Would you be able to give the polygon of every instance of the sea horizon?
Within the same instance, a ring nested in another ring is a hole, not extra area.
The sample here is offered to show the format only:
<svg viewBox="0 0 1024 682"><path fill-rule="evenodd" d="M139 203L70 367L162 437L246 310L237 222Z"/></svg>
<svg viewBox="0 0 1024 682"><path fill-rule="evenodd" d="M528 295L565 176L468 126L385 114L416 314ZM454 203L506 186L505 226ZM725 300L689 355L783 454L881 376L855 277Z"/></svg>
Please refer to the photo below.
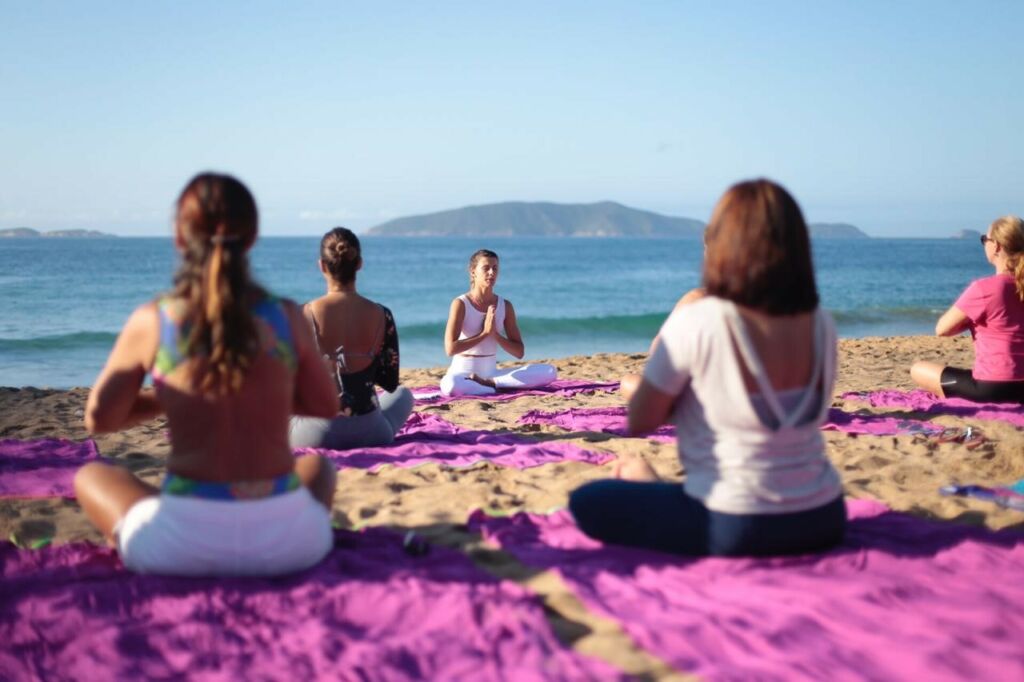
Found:
<svg viewBox="0 0 1024 682"><path fill-rule="evenodd" d="M526 361L606 352L643 353L679 296L699 284L703 248L698 238L535 237L526 238L384 237L362 236L365 265L358 278L360 293L391 308L398 324L403 368L441 367L447 364L442 337L449 303L467 289L466 262L476 248L489 247L500 253L502 269L496 290L515 305L526 345ZM0 241L0 356L0 386L89 386L97 375L123 323L133 309L169 287L177 260L168 236L104 238L9 239ZM966 240L877 237L868 239L821 239L813 241L821 304L832 313L842 337L931 334L936 320L970 281L990 271L977 246ZM269 235L258 242L251 256L254 278L275 293L303 302L323 294L324 283L316 267L319 236L295 237Z"/></svg>

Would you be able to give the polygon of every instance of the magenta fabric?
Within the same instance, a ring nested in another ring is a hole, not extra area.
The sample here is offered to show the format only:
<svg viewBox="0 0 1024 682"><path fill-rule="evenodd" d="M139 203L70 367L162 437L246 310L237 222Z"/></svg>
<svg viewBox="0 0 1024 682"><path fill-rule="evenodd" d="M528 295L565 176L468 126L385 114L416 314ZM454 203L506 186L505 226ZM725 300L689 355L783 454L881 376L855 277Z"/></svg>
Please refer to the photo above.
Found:
<svg viewBox="0 0 1024 682"><path fill-rule="evenodd" d="M846 412L836 408L830 408L825 423L821 425L822 430L833 430L850 434L883 436L898 435L932 435L940 433L944 430L942 426L925 421L893 417L882 414L855 414Z"/></svg>
<svg viewBox="0 0 1024 682"><path fill-rule="evenodd" d="M626 407L604 407L599 408L575 408L554 412L535 410L526 413L518 419L521 423L550 424L572 431L587 431L607 433L626 437ZM943 427L925 422L909 419L900 419L884 415L862 414L851 414L835 408L830 408L826 422L820 427L824 430L834 430L852 434L873 435L885 435L934 434L942 431ZM662 442L675 441L675 427L664 425L646 437Z"/></svg>
<svg viewBox="0 0 1024 682"><path fill-rule="evenodd" d="M939 398L928 392L921 390L906 392L894 390L883 390L871 392L853 392L842 394L843 400L866 402L875 407L902 408L930 415L947 415L984 420L1005 422L1020 428L1024 428L1024 406L1019 405L995 403L978 403L959 398Z"/></svg>
<svg viewBox="0 0 1024 682"><path fill-rule="evenodd" d="M629 436L627 429L627 412L625 407L599 407L597 408L575 408L559 411L550 412L539 410L528 411L518 419L520 423L554 425L570 431L585 431L606 433L621 436ZM675 426L664 425L645 437L662 442L671 442L675 440Z"/></svg>
<svg viewBox="0 0 1024 682"><path fill-rule="evenodd" d="M998 274L973 281L953 304L970 320L975 349L975 359L972 374L975 379L989 381L1015 381L1024 380L1024 304L1017 294L1014 277L1009 274Z"/></svg>
<svg viewBox="0 0 1024 682"><path fill-rule="evenodd" d="M418 405L434 405L443 404L455 401L468 400L507 401L526 396L549 395L555 395L561 397L571 397L578 394L600 391L612 393L618 390L620 382L600 382L580 380L557 380L546 386L529 389L522 389L514 390L500 389L495 395L479 396L437 396L430 398L415 398ZM437 392L441 389L437 386L427 386L412 389L414 395L429 392Z"/></svg>
<svg viewBox="0 0 1024 682"><path fill-rule="evenodd" d="M1024 535L928 521L891 511L879 503L848 499L850 521L844 545L826 554L774 559L681 558L650 551L603 545L582 535L566 510L550 516L524 515L493 519L476 512L470 525L533 568L556 570L587 607L617 621L639 645L679 669L709 680L913 680L1024 679Z"/></svg>
<svg viewBox="0 0 1024 682"><path fill-rule="evenodd" d="M460 553L435 546L426 556L414 557L403 552L400 535L370 528L362 533L337 532L336 547L318 567L294 576L271 579L205 579L146 576L126 572L114 551L80 543L31 551L0 545L0 679L79 679L83 680L150 679L226 680L563 680L622 679L612 668L564 648L554 636L537 599L516 584L495 579L479 571Z"/></svg>
<svg viewBox="0 0 1024 682"><path fill-rule="evenodd" d="M524 469L561 461L579 461L599 465L615 459L613 454L586 450L570 443L551 441L536 441L510 433L463 429L433 414L419 412L412 415L391 445L347 450L303 449L299 452L314 452L325 456L339 467L376 470L387 464L404 468L429 463L443 464L454 467L465 467L483 461L506 467Z"/></svg>
<svg viewBox="0 0 1024 682"><path fill-rule="evenodd" d="M0 497L21 497L36 498L53 497L74 498L73 477L78 468L90 461L98 459L99 453L93 440L78 442L52 439L30 440L0 440Z"/></svg>

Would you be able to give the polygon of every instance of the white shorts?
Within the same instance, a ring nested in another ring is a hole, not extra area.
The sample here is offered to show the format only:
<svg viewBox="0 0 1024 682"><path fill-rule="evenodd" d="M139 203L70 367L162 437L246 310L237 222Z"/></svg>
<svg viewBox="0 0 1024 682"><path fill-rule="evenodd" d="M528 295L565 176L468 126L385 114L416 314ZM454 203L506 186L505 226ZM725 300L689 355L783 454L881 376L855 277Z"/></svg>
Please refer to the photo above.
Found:
<svg viewBox="0 0 1024 682"><path fill-rule="evenodd" d="M286 493L255 500L216 500L164 494L143 499L131 507L115 529L118 550L126 567L136 572L189 576L269 576L303 570L320 562L333 547L333 535L328 510L314 498L306 487L301 487Z"/></svg>

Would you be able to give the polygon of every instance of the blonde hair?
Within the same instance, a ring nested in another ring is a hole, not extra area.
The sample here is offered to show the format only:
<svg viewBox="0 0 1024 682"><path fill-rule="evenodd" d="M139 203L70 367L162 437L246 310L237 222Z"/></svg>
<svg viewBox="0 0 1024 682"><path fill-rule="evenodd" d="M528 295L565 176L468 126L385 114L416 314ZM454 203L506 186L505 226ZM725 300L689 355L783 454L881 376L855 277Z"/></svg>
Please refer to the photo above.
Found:
<svg viewBox="0 0 1024 682"><path fill-rule="evenodd" d="M1005 252L1007 265L1014 278L1018 297L1024 302L1024 220L1016 216L1008 215L997 219L990 226L991 237Z"/></svg>

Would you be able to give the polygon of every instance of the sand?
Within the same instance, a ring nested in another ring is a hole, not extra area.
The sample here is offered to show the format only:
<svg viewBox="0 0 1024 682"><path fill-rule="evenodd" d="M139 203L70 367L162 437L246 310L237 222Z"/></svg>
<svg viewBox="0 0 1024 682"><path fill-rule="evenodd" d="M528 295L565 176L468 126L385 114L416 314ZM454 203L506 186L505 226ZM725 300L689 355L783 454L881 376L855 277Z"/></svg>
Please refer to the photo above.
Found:
<svg viewBox="0 0 1024 682"><path fill-rule="evenodd" d="M483 569L521 582L544 597L553 627L564 642L583 652L598 656L631 673L659 679L674 679L678 673L638 647L613 623L586 611L551 572L535 573L467 532L464 524L470 512L478 507L503 514L521 511L546 512L565 505L568 493L584 482L609 475L613 466L565 462L518 471L482 462L462 470L434 464L405 469L387 466L378 472L342 470L333 513L339 526L354 528L370 525L416 530L434 542L462 549ZM828 454L841 475L847 497L878 499L894 509L920 516L989 527L1024 529L1024 514L971 499L939 496L938 488L951 482L997 485L1024 478L1024 432L1005 424L942 416L931 421L946 426L981 427L989 441L971 452L959 443L937 444L919 436L875 437L826 432ZM643 457L666 479L680 480L682 473L673 445L593 433L569 433L556 427L517 424L518 418L527 411L622 405L619 395L598 392L568 399L555 396L526 397L505 402L465 401L419 408L466 427L506 430L541 439L560 439L589 449ZM967 338L895 337L842 340L835 406L851 411L885 412L838 398L846 391L913 388L907 370L914 359L928 359L966 367L972 365L972 346ZM0 388L0 438L87 438L81 420L88 389ZM81 540L101 542L74 501L0 499L0 537L16 536L20 540L52 536L55 544ZM115 458L147 480L158 482L168 450L164 423L160 420L116 434L95 438L102 455ZM599 354L553 360L562 378L609 380L643 368L644 354ZM412 387L438 383L444 368L403 371L402 382Z"/></svg>

